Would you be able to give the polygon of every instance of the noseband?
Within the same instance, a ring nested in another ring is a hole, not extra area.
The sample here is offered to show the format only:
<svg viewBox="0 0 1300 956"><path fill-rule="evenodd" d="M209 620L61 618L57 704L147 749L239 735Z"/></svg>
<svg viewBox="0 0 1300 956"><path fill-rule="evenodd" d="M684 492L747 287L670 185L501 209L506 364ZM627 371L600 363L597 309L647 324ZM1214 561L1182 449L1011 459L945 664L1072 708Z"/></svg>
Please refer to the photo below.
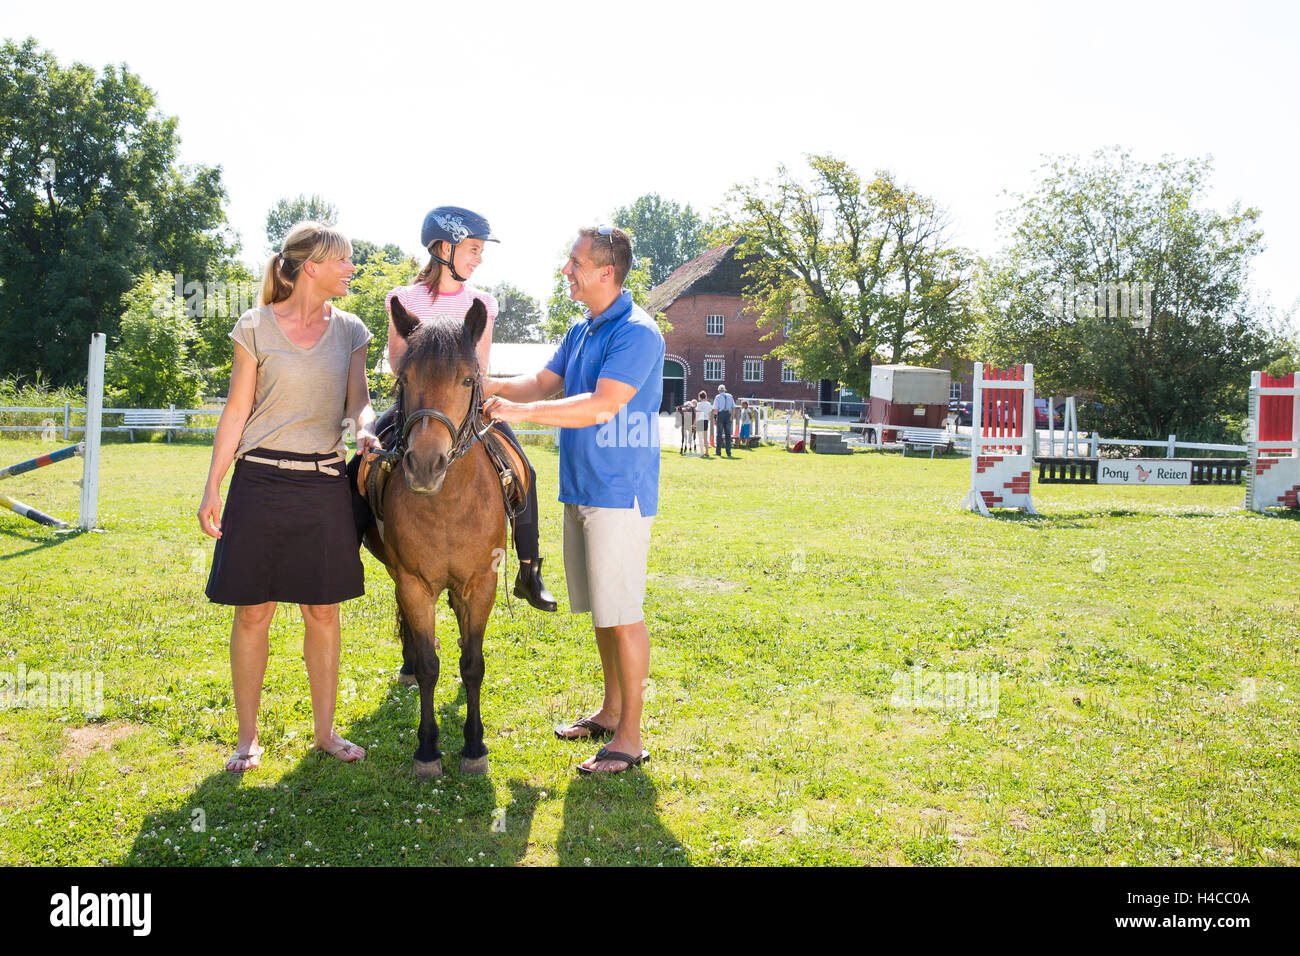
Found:
<svg viewBox="0 0 1300 956"><path fill-rule="evenodd" d="M401 430L400 442L393 452L399 458L404 455L409 446L409 435L413 428L423 419L431 419L444 427L454 442L448 456L448 466L465 454L476 440L481 440L492 427L492 423L484 424L481 417L482 390L480 380L477 374L472 387L469 411L458 428L446 414L439 410L430 408L421 408L407 415L405 411L404 391L399 385L398 398L398 423Z"/></svg>

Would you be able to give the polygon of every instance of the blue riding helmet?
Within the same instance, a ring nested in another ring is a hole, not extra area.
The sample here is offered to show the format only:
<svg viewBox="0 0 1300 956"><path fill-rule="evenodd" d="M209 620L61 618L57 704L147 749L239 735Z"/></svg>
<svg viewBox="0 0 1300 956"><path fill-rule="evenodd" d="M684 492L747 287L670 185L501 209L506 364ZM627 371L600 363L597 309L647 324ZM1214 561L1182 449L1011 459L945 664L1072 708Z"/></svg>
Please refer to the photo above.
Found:
<svg viewBox="0 0 1300 956"><path fill-rule="evenodd" d="M463 207L441 206L431 210L424 218L421 237L423 245L435 260L447 266L456 280L463 282L467 280L455 270L454 261L456 246L468 239L497 242L501 241L492 234L490 225L485 218ZM452 247L450 256L446 259L436 254L434 244L439 241L447 241Z"/></svg>

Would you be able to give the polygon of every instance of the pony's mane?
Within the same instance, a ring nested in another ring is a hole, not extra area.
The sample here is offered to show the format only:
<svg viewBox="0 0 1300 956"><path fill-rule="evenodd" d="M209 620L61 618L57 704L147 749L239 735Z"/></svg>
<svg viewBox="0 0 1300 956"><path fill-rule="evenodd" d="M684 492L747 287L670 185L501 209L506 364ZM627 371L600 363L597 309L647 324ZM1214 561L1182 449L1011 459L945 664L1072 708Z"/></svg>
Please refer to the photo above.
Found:
<svg viewBox="0 0 1300 956"><path fill-rule="evenodd" d="M420 321L407 338L407 349L397 369L398 376L405 374L407 370L420 370L433 378L444 378L454 374L457 364L462 361L472 362L477 368L477 354L472 344L468 341L463 320L444 316L438 316Z"/></svg>

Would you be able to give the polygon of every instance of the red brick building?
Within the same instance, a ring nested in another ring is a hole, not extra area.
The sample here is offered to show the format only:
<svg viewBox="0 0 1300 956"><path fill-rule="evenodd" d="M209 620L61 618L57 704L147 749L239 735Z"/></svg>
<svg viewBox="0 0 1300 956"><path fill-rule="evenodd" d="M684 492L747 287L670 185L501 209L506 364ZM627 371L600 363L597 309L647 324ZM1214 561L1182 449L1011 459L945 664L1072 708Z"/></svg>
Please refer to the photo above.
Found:
<svg viewBox="0 0 1300 956"><path fill-rule="evenodd" d="M662 409L671 410L703 389L711 398L721 383L737 398L779 399L812 402L819 398L819 383L800 380L780 359L764 357L784 339L780 330L766 342L761 338L773 330L769 327L758 328L757 321L762 311L741 293L745 285L743 263L737 260L734 245L718 246L675 270L663 283L651 290L643 307L652 315L663 312L673 328L666 336Z"/></svg>

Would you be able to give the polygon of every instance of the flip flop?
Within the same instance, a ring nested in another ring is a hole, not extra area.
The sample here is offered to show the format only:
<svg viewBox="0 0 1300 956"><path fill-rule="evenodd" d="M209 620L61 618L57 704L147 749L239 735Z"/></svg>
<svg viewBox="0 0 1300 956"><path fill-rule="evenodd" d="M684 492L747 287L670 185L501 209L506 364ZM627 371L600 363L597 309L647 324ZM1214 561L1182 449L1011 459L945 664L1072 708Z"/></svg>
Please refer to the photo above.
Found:
<svg viewBox="0 0 1300 956"><path fill-rule="evenodd" d="M557 737L563 740L575 741L580 740L598 740L613 735L614 731L602 725L587 716L578 719L569 725L555 728L554 732ZM566 735L562 731L574 729L581 728L588 730L587 734L575 736Z"/></svg>
<svg viewBox="0 0 1300 956"><path fill-rule="evenodd" d="M606 771L598 771L579 763L577 768L579 772L586 774L607 774L624 772L632 767L641 765L650 759L649 751L643 751L639 757L602 747L591 760L597 762L608 760L622 761L627 764L622 770Z"/></svg>
<svg viewBox="0 0 1300 956"><path fill-rule="evenodd" d="M341 742L339 746L329 749L313 745L312 749L317 750L342 762L347 763L357 762L364 759L365 751L357 745L340 737Z"/></svg>
<svg viewBox="0 0 1300 956"><path fill-rule="evenodd" d="M240 773L250 770L257 769L260 765L260 760L265 750L259 747L255 752L250 748L249 753L235 753L227 760L225 768L227 772ZM244 761L244 767L234 768L230 764L236 761Z"/></svg>

